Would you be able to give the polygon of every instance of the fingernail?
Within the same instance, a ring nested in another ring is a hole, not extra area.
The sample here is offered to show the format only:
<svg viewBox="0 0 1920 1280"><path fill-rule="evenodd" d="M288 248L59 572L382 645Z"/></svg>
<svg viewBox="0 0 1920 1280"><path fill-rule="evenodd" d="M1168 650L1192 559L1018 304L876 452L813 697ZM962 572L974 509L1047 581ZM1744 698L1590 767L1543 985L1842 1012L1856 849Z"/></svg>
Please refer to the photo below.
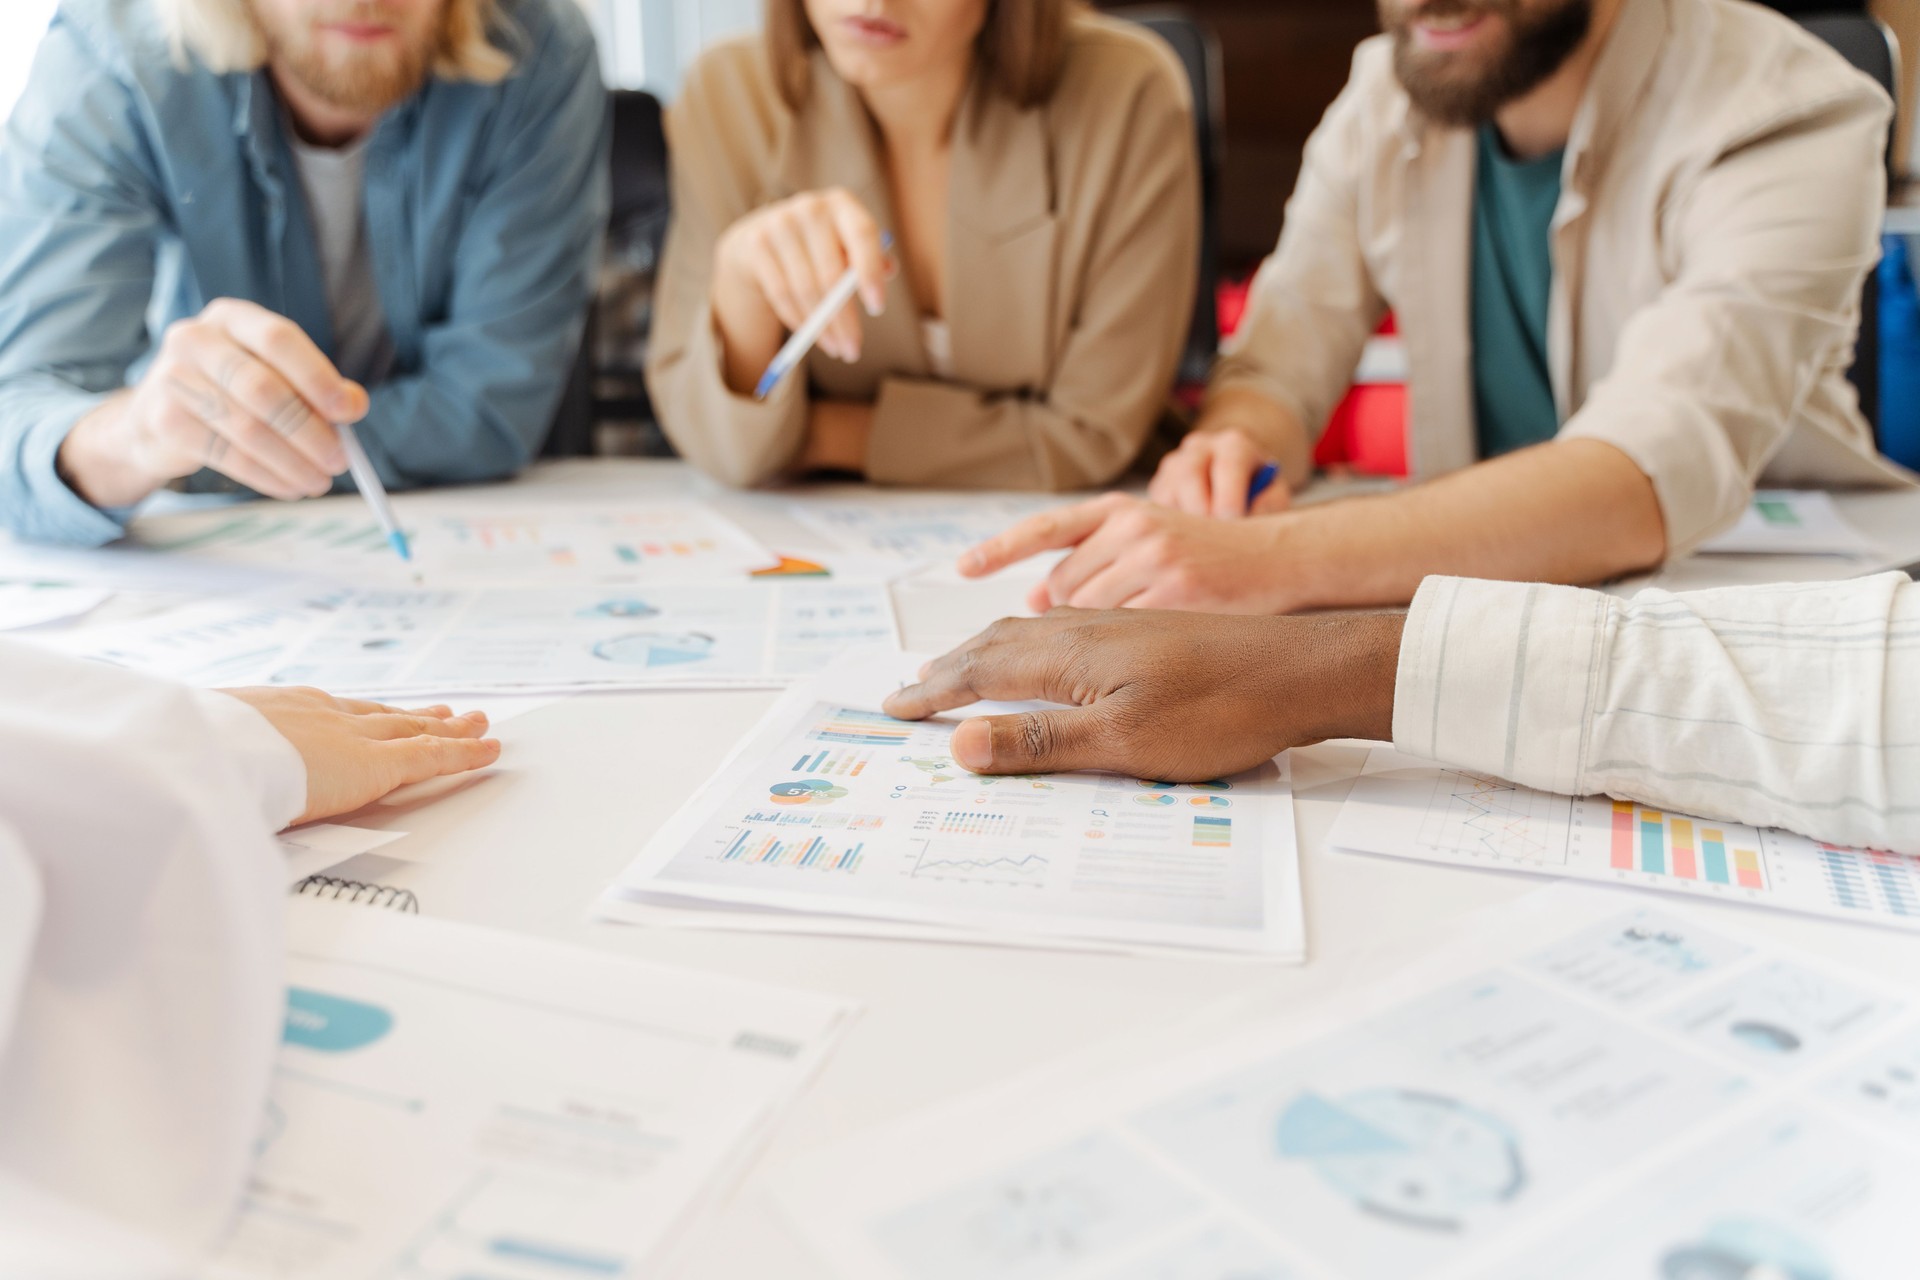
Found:
<svg viewBox="0 0 1920 1280"><path fill-rule="evenodd" d="M917 679L921 681L925 680L930 672L933 664L931 661L922 664L918 669L917 674Z"/></svg>
<svg viewBox="0 0 1920 1280"><path fill-rule="evenodd" d="M884 309L884 295L879 291L871 288L863 292L862 298L865 309L870 317L879 317Z"/></svg>
<svg viewBox="0 0 1920 1280"><path fill-rule="evenodd" d="M325 464L332 474L339 475L348 469L348 460L343 449L337 447L327 455Z"/></svg>
<svg viewBox="0 0 1920 1280"><path fill-rule="evenodd" d="M961 554L959 566L963 573L978 573L984 563L982 553L976 549L971 549Z"/></svg>
<svg viewBox="0 0 1920 1280"><path fill-rule="evenodd" d="M963 722L953 733L950 744L950 750L955 761L971 771L978 772L988 768L992 762L991 737L990 726L985 719L975 718Z"/></svg>

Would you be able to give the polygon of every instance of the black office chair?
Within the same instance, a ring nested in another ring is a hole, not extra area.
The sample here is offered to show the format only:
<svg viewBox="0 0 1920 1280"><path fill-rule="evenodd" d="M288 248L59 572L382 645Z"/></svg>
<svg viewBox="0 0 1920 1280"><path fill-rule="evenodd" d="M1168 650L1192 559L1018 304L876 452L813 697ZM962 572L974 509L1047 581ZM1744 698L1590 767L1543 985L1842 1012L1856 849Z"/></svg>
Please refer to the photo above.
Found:
<svg viewBox="0 0 1920 1280"><path fill-rule="evenodd" d="M635 434L625 447L644 454L672 454L659 431L643 376L646 339L650 327L654 279L670 213L670 181L662 105L652 94L634 89L611 92L610 209L607 238L583 344L541 456L550 457L588 456L597 452L597 427L603 423L626 426Z"/></svg>
<svg viewBox="0 0 1920 1280"><path fill-rule="evenodd" d="M1178 374L1183 382L1204 382L1217 353L1220 340L1216 299L1219 273L1218 193L1223 132L1221 52L1211 32L1188 10L1175 4L1113 8L1107 13L1149 29L1171 46L1188 74L1194 106L1202 192L1202 224L1197 289L1189 337Z"/></svg>
<svg viewBox="0 0 1920 1280"><path fill-rule="evenodd" d="M1870 15L1858 12L1807 12L1781 5L1803 27L1839 52L1848 62L1875 80L1899 104L1899 49L1891 30ZM1869 272L1863 290L1861 325L1850 377L1857 389L1862 412L1873 429L1877 447L1880 443L1879 380L1879 300L1877 271ZM1886 163L1890 182L1894 172L1893 145L1890 135Z"/></svg>

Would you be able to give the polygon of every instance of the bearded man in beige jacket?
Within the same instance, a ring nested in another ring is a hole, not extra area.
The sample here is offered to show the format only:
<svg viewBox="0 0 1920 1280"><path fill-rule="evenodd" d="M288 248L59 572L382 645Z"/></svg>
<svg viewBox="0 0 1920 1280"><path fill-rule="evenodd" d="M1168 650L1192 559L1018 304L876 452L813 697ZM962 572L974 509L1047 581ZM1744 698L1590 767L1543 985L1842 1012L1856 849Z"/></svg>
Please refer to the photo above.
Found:
<svg viewBox="0 0 1920 1280"><path fill-rule="evenodd" d="M1073 547L1029 603L1267 612L1407 602L1429 573L1582 584L1642 569L1689 550L1739 517L1757 485L1910 484L1911 476L1879 458L1849 382L1864 277L1877 258L1890 106L1883 91L1791 21L1743 0L1379 0L1384 32L1358 47L1350 81L1310 141L1279 246L1256 280L1246 323L1217 368L1199 427L1158 469L1147 502L1115 495L1032 519L966 554L962 571L980 575L1044 549ZM1410 362L1412 488L1294 510L1282 483L1248 509L1249 477L1271 460L1291 485L1309 477L1313 439L1349 382L1364 342L1389 310L1396 315Z"/></svg>

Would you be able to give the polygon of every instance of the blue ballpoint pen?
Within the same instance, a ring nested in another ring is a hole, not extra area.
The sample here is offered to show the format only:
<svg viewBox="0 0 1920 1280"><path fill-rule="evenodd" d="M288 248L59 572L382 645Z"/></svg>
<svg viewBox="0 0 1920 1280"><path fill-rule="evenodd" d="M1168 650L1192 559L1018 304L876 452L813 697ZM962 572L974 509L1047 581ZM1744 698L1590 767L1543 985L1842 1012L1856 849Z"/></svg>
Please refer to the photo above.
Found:
<svg viewBox="0 0 1920 1280"><path fill-rule="evenodd" d="M857 271L851 266L830 289L813 311L776 354L756 386L755 400L764 400L793 368L797 366L832 321L851 300L860 286ZM894 240L890 233L883 233L881 239L882 251L890 251Z"/></svg>
<svg viewBox="0 0 1920 1280"><path fill-rule="evenodd" d="M388 542L404 561L412 560L409 543L394 514L386 491L363 449L351 425L342 423L336 426L354 481L386 533Z"/></svg>
<svg viewBox="0 0 1920 1280"><path fill-rule="evenodd" d="M1247 506L1249 511L1257 500L1274 482L1279 476L1281 469L1279 463L1269 462L1261 466L1255 473L1250 483L1247 498Z"/></svg>

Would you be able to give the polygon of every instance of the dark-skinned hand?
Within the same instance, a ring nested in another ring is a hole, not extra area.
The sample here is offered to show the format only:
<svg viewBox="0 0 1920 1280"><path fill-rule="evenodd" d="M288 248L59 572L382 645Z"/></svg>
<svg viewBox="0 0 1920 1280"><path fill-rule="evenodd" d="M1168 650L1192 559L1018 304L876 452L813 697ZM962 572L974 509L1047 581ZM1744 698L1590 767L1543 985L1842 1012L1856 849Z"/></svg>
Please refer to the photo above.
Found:
<svg viewBox="0 0 1920 1280"><path fill-rule="evenodd" d="M1064 708L967 719L953 733L950 752L957 762L976 773L1015 774L1094 769L1171 781L1205 781L1249 769L1291 747L1339 736L1390 738L1395 674L1404 615L1396 613L1341 614L1301 617L1252 617L1137 610L1091 611L1060 607L1037 619L1004 619L921 670L921 681L890 696L883 709L897 718L916 720L982 700L1057 702Z"/></svg>

